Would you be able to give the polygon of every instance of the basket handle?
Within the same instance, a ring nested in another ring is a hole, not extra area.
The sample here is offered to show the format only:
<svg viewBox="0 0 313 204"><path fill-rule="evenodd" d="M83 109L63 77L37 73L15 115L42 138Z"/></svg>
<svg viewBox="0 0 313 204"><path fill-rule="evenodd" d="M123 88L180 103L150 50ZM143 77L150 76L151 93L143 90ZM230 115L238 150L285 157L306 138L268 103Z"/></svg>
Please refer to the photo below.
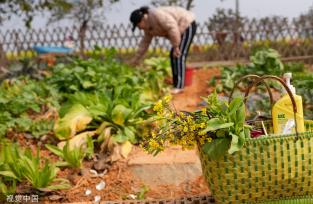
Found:
<svg viewBox="0 0 313 204"><path fill-rule="evenodd" d="M298 132L297 119L296 115L297 111L297 108L295 100L293 95L291 91L285 82L280 78L276 76L269 75L265 75L256 80L252 85L247 88L244 99L246 104L246 101L252 87L256 86L260 83L265 81L267 79L272 79L278 81L284 87L288 94L291 100L293 108L295 124L296 136L298 140Z"/></svg>
<svg viewBox="0 0 313 204"><path fill-rule="evenodd" d="M250 78L254 79L256 80L261 78L261 76L250 74L248 75L246 75L242 77L235 83L234 87L231 92L229 97L229 101L228 102L230 103L232 99L235 89L237 89L238 88L240 83L244 80ZM271 91L270 88L266 82L267 81L262 80L262 81L266 87L267 91L268 91L271 103L272 106L273 104L273 96Z"/></svg>

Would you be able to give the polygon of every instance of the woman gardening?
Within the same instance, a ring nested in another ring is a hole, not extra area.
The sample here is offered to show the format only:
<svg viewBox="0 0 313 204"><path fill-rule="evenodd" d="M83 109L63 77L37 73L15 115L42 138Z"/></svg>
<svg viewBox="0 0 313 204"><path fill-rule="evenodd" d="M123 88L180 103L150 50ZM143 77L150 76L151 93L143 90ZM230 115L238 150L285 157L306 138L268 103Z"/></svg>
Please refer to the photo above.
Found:
<svg viewBox="0 0 313 204"><path fill-rule="evenodd" d="M133 32L136 27L144 31L144 36L139 45L138 51L130 64L136 64L140 61L147 50L154 36L164 37L170 40L172 47L170 54L173 82L174 87L171 91L174 95L183 91L184 86L186 63L186 58L188 54L191 43L196 32L196 27L195 17L193 13L182 8L178 7L162 7L151 9L148 7L142 7L133 11L130 16L130 20L133 26Z"/></svg>

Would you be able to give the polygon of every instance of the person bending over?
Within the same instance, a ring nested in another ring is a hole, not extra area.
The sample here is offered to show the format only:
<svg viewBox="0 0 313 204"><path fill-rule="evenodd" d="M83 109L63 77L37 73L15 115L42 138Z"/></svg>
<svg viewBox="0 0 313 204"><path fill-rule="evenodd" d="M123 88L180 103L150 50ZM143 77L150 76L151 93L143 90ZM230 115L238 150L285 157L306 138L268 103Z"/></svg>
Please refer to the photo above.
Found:
<svg viewBox="0 0 313 204"><path fill-rule="evenodd" d="M130 20L133 26L132 31L134 31L136 27L144 31L144 36L139 45L139 48L134 58L132 59L131 64L138 64L143 57L151 42L153 37L157 36L164 37L170 40L172 47L170 53L170 58L172 71L173 83L174 87L171 92L175 94L182 92L184 87L186 64L186 58L188 55L189 49L196 31L197 27L195 20L195 14L180 7L160 7L156 8L142 7L133 11L130 16Z"/></svg>

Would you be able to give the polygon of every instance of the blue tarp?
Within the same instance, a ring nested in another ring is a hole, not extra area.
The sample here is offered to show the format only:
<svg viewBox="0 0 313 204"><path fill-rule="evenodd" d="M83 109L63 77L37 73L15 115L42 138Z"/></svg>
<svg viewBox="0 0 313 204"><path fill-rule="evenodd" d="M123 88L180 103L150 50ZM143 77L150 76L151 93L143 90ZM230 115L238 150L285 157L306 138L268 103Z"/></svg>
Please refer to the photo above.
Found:
<svg viewBox="0 0 313 204"><path fill-rule="evenodd" d="M39 54L56 53L65 53L63 54L69 53L73 51L73 49L64 47L55 47L39 46L34 46L33 49Z"/></svg>

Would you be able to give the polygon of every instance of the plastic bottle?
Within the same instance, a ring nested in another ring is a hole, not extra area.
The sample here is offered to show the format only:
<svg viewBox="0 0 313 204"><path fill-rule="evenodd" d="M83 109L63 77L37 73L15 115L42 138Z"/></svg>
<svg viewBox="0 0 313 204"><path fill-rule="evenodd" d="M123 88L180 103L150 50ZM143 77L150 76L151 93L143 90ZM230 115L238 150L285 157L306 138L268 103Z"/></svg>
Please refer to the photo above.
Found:
<svg viewBox="0 0 313 204"><path fill-rule="evenodd" d="M295 126L294 113L291 99L286 91L284 91L283 96L283 97L278 100L274 105L272 109L272 118L273 122L274 134L290 134L295 133ZM297 109L296 117L297 121L297 126L298 132L303 132L305 131L304 127L303 106L302 101L302 97L296 94L295 86L291 85L290 81L292 77L292 73L285 73L284 76L287 85L291 91L295 100L296 105Z"/></svg>

